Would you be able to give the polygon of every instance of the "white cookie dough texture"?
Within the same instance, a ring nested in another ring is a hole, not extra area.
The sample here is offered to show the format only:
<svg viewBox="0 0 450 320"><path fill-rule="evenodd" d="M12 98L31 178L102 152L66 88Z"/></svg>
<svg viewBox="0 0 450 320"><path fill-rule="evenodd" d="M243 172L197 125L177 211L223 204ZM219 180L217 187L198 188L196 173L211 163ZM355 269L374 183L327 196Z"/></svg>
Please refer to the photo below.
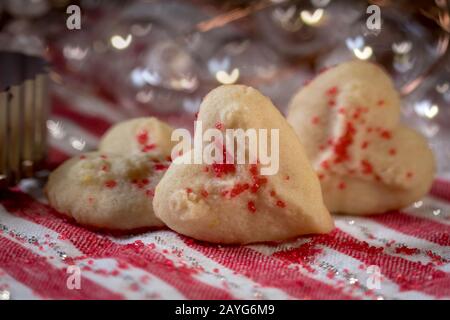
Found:
<svg viewBox="0 0 450 320"><path fill-rule="evenodd" d="M404 207L421 198L430 188L435 172L435 163L433 155L424 137L399 122L401 102L390 78L381 68L371 62L351 61L329 69L319 75L296 94L291 101L288 112L288 121L293 127L303 145L319 177L326 206L331 212L362 215L380 213Z"/></svg>
<svg viewBox="0 0 450 320"><path fill-rule="evenodd" d="M125 121L114 126L105 134L100 143L100 151L74 157L61 165L50 176L46 188L46 193L50 204L58 211L73 218L80 224L97 228L113 230L129 230L152 227L160 227L165 224L154 215L152 203L155 189L170 163L172 127L154 118L138 118Z"/></svg>
<svg viewBox="0 0 450 320"><path fill-rule="evenodd" d="M188 164L172 163L164 176L156 188L153 204L156 215L173 230L196 239L217 243L240 244L269 241L281 241L305 234L330 232L334 226L331 216L323 203L319 182L295 133L269 99L252 88L240 85L229 85L216 88L207 95L201 105L198 120L202 121L203 131L208 128L233 129L279 129L279 171L275 175L265 176L260 175L261 164ZM192 150L177 159L191 156Z"/></svg>
<svg viewBox="0 0 450 320"><path fill-rule="evenodd" d="M174 144L171 140L171 136L173 128L167 124L153 117L144 117L142 118L137 118L118 123L107 131L100 141L99 147L99 151L120 154L126 156L134 154L147 154L153 156L166 158L170 156L172 148Z"/></svg>
<svg viewBox="0 0 450 320"><path fill-rule="evenodd" d="M51 173L46 189L46 193L51 206L60 212L75 219L80 224L103 229L116 230L130 230L148 227L159 227L164 225L153 213L152 202L155 188L169 164L147 156L136 155L128 157L124 157L113 154L94 152L71 158Z"/></svg>

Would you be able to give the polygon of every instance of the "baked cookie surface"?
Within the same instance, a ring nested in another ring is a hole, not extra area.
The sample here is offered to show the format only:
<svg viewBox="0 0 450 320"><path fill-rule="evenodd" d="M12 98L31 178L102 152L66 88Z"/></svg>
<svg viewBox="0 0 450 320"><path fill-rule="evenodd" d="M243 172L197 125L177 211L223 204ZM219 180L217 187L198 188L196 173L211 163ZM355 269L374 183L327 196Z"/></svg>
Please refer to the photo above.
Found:
<svg viewBox="0 0 450 320"><path fill-rule="evenodd" d="M104 152L119 154L126 156L134 154L147 154L153 156L164 158L169 157L174 144L171 140L171 135L173 128L164 122L152 117L133 118L132 119L118 123L108 130L102 138L99 144L99 151Z"/></svg>
<svg viewBox="0 0 450 320"><path fill-rule="evenodd" d="M116 230L129 230L148 227L160 227L164 225L153 213L152 202L155 188L168 166L168 162L164 162L147 155L137 155L126 157L98 152L94 152L75 157L67 161L55 170L50 176L46 188L46 192L49 202L55 209L64 214L75 219L80 224L98 228Z"/></svg>
<svg viewBox="0 0 450 320"><path fill-rule="evenodd" d="M275 175L261 175L262 165L258 163L250 164L182 164L183 160L191 159L196 147L173 162L156 188L154 202L155 214L173 230L196 239L212 242L241 244L268 241L282 241L304 234L329 232L334 226L331 218L323 203L319 182L296 135L280 113L267 98L252 88L240 85L229 85L216 88L207 95L201 105L198 117L204 129L216 128L222 131L229 129L279 129L279 169ZM233 152L225 149L226 153Z"/></svg>
<svg viewBox="0 0 450 320"><path fill-rule="evenodd" d="M337 213L360 214L375 214L404 207L421 198L429 189L433 180L435 170L434 157L424 137L399 122L401 101L390 78L380 67L368 62L352 61L333 67L319 75L295 95L290 104L287 118L305 147L307 153L320 179L325 202L329 210Z"/></svg>
<svg viewBox="0 0 450 320"><path fill-rule="evenodd" d="M99 151L75 157L65 162L50 175L46 190L47 196L51 205L60 212L74 218L78 223L88 226L99 228L117 230L129 230L150 227L160 227L164 225L154 214L152 205L154 190L170 163L170 155L172 147L171 134L173 129L167 124L153 117L132 119L119 123L109 129L100 141Z"/></svg>

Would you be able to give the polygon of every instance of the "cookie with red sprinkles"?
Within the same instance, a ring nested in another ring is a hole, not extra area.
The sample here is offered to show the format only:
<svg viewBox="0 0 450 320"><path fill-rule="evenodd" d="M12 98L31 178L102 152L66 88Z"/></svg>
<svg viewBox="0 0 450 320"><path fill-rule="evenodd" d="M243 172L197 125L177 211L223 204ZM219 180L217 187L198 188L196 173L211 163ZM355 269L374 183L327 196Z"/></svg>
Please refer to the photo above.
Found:
<svg viewBox="0 0 450 320"><path fill-rule="evenodd" d="M162 221L155 216L152 203L156 186L161 179L170 163L147 155L137 154L125 157L119 155L100 152L91 152L68 160L51 173L46 188L46 194L50 205L61 213L72 218L81 225L110 230L132 230L153 227L160 227L164 225Z"/></svg>
<svg viewBox="0 0 450 320"><path fill-rule="evenodd" d="M155 213L168 227L180 233L196 239L215 243L232 244L242 244L269 241L282 241L306 234L326 233L332 230L334 226L332 218L323 203L319 180L313 171L300 142L282 115L269 99L251 87L239 85L228 85L216 88L207 95L201 104L198 120L202 121L203 129L214 128L221 131L232 129L254 129L279 130L279 140L270 143L279 143L279 168L273 175L263 175L263 168L268 165L258 161L242 163L228 162L205 164L194 164L190 160L198 147L194 145L192 149L173 162L156 188L153 202ZM223 154L235 159L236 150L229 150L224 146Z"/></svg>
<svg viewBox="0 0 450 320"><path fill-rule="evenodd" d="M435 160L426 140L422 135L400 123L400 113L401 101L392 81L382 68L372 63L360 61L350 61L328 69L320 74L293 97L290 104L287 118L306 148L307 154L320 178L325 203L330 211L339 213L356 214L374 214L402 208L418 200L427 193L431 186L435 170ZM331 100L338 108L330 108Z"/></svg>
<svg viewBox="0 0 450 320"><path fill-rule="evenodd" d="M106 153L113 153L127 156L133 154L146 154L150 156L163 158L170 157L172 149L175 143L171 141L171 136L173 128L166 123L154 117L143 117L139 118L135 118L118 123L110 128L103 136L99 144L99 151Z"/></svg>

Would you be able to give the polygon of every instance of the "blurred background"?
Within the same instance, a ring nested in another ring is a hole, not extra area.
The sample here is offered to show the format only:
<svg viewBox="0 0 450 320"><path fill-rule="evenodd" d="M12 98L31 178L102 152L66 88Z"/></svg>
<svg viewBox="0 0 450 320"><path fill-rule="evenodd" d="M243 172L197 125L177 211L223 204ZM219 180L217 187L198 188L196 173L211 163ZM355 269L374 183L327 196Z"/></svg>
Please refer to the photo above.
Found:
<svg viewBox="0 0 450 320"><path fill-rule="evenodd" d="M391 74L403 98L402 114L404 121L421 131L428 139L437 156L440 174L450 173L450 70L449 35L450 29L449 0L401 1L302 0L228 1L137 0L132 1L96 0L67 1L63 0L0 0L0 50L14 51L42 57L50 63L50 93L52 112L46 123L51 143L56 144L68 154L94 149L96 140L91 136L99 136L113 123L127 118L153 114L175 125L191 129L202 97L211 89L221 84L241 83L253 86L269 96L284 113L292 95L316 74L325 68L350 59L376 61ZM80 29L69 29L67 8L72 4L80 8ZM381 24L379 28L371 28L368 20L373 13L374 4L380 9ZM71 121L86 129L80 131Z"/></svg>

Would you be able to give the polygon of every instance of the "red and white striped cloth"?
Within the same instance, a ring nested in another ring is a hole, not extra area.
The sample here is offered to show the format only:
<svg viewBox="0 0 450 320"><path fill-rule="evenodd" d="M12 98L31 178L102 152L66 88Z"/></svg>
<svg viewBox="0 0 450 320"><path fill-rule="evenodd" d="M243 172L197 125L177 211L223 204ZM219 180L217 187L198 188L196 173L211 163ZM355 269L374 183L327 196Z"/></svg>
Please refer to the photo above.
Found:
<svg viewBox="0 0 450 320"><path fill-rule="evenodd" d="M336 228L331 234L300 238L294 241L278 245L264 244L241 246L217 246L197 242L168 230L155 231L131 236L111 236L88 230L65 220L46 204L39 190L31 189L25 184L0 195L0 297L14 299L450 299L450 182L441 178L435 182L430 195L403 211L368 217L336 216ZM65 131L73 137L81 137L88 147L96 145L99 137L119 115L103 106L85 112L82 107L77 109L59 103L55 106L52 118L54 124L63 124ZM52 139L50 158L55 165L66 158L75 150L62 140ZM68 289L67 280L72 274L66 270L71 265L79 267L81 272L81 289Z"/></svg>

